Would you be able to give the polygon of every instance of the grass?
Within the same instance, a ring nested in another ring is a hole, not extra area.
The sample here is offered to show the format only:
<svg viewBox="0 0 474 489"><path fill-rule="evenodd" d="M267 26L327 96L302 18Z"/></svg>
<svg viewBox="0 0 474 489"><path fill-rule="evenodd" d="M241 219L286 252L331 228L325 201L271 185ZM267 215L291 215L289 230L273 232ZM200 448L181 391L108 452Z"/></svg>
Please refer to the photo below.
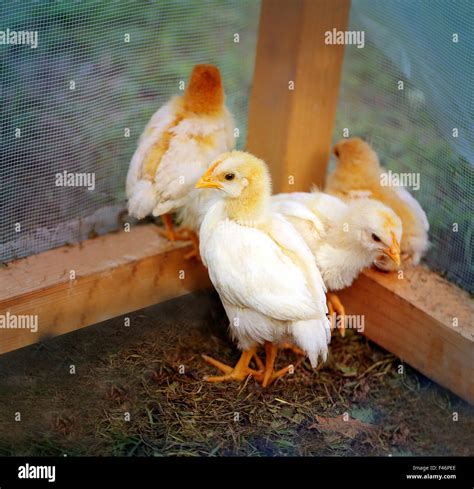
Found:
<svg viewBox="0 0 474 489"><path fill-rule="evenodd" d="M251 379L245 383L209 384L203 381L204 375L213 373L213 369L203 362L200 356L204 352L232 364L238 357L238 350L227 340L225 315L216 296L210 292L201 292L133 313L130 327L124 327L123 317L2 356L0 362L0 455L36 455L215 456L396 455L474 455L474 408L404 365L404 374L399 373L400 360L378 348L356 333L350 332L346 338L333 337L329 361L315 371L305 362L291 374L265 390ZM323 423L332 421L345 413L356 421L335 430L325 430ZM297 360L292 353L282 353L278 361L280 366ZM14 422L15 412L21 412L21 422ZM76 375L69 374L71 363L76 367ZM453 412L458 412L459 421L453 421ZM130 412L130 422L124 419Z"/></svg>

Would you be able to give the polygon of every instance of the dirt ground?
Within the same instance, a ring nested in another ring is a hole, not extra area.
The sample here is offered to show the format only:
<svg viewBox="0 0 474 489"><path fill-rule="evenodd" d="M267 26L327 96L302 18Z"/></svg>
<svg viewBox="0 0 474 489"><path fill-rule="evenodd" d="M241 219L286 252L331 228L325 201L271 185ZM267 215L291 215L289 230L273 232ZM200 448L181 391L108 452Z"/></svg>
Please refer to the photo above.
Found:
<svg viewBox="0 0 474 489"><path fill-rule="evenodd" d="M225 316L216 296L208 291L184 297L131 314L128 328L122 317L29 347L0 357L0 455L181 455L198 456L261 455L474 455L474 408L406 366L401 369L399 360L350 330L345 338L334 337L327 363L314 371L305 363L264 391L252 378L245 383L208 384L202 380L204 375L216 372L200 358L204 352L232 364L240 355L226 336ZM279 367L298 360L292 352L282 352L278 360Z"/></svg>

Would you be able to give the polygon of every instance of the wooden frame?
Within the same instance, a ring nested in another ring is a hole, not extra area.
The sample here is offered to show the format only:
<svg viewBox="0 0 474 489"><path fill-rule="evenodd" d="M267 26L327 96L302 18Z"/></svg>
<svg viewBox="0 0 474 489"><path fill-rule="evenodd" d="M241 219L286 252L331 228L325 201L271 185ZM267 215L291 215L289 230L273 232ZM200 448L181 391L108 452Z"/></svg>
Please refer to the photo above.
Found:
<svg viewBox="0 0 474 489"><path fill-rule="evenodd" d="M129 232L113 233L87 241L80 245L62 247L10 263L6 269L0 271L0 315L30 316L38 318L38 333L25 329L0 329L0 354L37 342L44 337L62 334L155 304L211 285L205 269L190 260L184 260L184 254L190 250L183 243L172 244L160 235L157 226L151 224L133 227Z"/></svg>
<svg viewBox="0 0 474 489"><path fill-rule="evenodd" d="M366 270L350 288L343 290L340 296L349 314L363 315L365 321L365 328L363 334L433 380L474 404L474 327L472 318L474 317L474 303L467 293L422 266L405 270L401 279L397 273L386 274L375 270Z"/></svg>
<svg viewBox="0 0 474 489"><path fill-rule="evenodd" d="M0 270L0 315L38 315L40 322L39 335L26 330L0 329L0 354L31 344L44 336L61 334L151 305L210 285L205 269L193 261L185 261L183 244L175 245L163 239L154 225L135 226L131 231L110 234L70 247L63 247L10 263L6 269ZM331 142L343 53L342 46L327 46L322 43L326 29L346 29L350 0L263 0L254 81L250 107L248 149L269 162L273 174L275 191L308 190L310 183L323 185ZM472 300L461 290L426 269L407 270L402 280L397 275L368 271L341 295L349 314L363 314L366 320L364 334L425 374L474 404L474 310Z"/></svg>
<svg viewBox="0 0 474 489"><path fill-rule="evenodd" d="M274 187L279 192L293 191L307 188L308 182L323 185L329 156L337 103L344 49L343 45L324 45L324 33L333 29L343 30L347 28L350 5L350 0L263 0L261 13L256 62L249 114L247 148L252 152L266 160L271 169Z"/></svg>

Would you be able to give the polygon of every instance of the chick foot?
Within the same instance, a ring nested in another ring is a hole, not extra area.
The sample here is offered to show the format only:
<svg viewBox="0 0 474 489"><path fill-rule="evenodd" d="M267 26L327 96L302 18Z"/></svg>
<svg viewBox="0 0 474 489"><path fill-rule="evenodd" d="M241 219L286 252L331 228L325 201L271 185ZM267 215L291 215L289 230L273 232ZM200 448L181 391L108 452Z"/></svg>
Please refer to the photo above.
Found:
<svg viewBox="0 0 474 489"><path fill-rule="evenodd" d="M243 382L249 375L254 377L260 382L263 378L262 372L254 370L249 367L250 360L256 356L256 348L252 348L242 352L240 359L234 367L225 364L206 355L202 355L203 359L210 364L222 371L226 375L218 376L209 376L205 377L205 381L212 382L237 381ZM259 363L263 365L260 359L258 359Z"/></svg>
<svg viewBox="0 0 474 489"><path fill-rule="evenodd" d="M188 233L188 239L190 239L192 244L192 250L186 254L185 253L184 259L187 260L194 258L195 258L199 261L201 261L199 240L198 236L194 231L190 230L186 230Z"/></svg>
<svg viewBox="0 0 474 489"><path fill-rule="evenodd" d="M165 214L161 216L165 227L165 229L159 232L170 241L174 242L177 241L191 241L192 245L192 250L184 255L184 259L187 260L194 258L201 261L199 249L199 239L197 234L193 230L186 228L182 228L178 230L174 229L174 224L172 218L170 214Z"/></svg>
<svg viewBox="0 0 474 489"><path fill-rule="evenodd" d="M293 367L293 365L289 365L277 371L274 370L274 365L278 350L279 346L269 342L266 342L265 345L266 359L265 370L263 376L262 386L265 387L269 386L273 381L287 374ZM289 344L288 345L293 349L293 345Z"/></svg>
<svg viewBox="0 0 474 489"><path fill-rule="evenodd" d="M294 344L290 342L283 342L278 345L280 349L289 350L293 351L297 355L306 357L306 353L301 349Z"/></svg>
<svg viewBox="0 0 474 489"><path fill-rule="evenodd" d="M346 329L345 320L345 309L337 295L332 293L327 293L327 302L328 310L330 318L331 326L331 331L338 327L338 320L340 324L339 328L341 336L344 337Z"/></svg>
<svg viewBox="0 0 474 489"><path fill-rule="evenodd" d="M179 240L188 240L190 239L189 235L189 231L186 229L176 230L174 226L173 220L171 214L165 214L161 216L165 229L160 231L161 234L169 240L173 242Z"/></svg>

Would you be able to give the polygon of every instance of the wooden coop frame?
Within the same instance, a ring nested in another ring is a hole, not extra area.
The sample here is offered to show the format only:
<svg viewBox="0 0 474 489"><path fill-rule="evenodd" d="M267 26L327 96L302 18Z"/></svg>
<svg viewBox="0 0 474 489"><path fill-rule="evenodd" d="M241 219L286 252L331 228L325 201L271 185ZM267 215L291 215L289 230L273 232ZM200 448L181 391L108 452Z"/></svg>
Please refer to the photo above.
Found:
<svg viewBox="0 0 474 489"><path fill-rule="evenodd" d="M59 335L146 307L211 285L205 268L194 261L183 260L187 245L170 243L160 236L155 225L144 225L92 239L73 246L65 246L12 262L0 272L0 314L37 315L40 319L40 336L24 329L0 329L0 354L33 344L46 336ZM310 183L324 185L334 124L344 50L343 46L323 44L324 33L331 29L346 30L351 0L262 0L256 63L250 104L247 149L270 163L275 191L308 190ZM404 280L399 280L397 275L368 270L341 296L349 314L363 313L365 317L365 335L438 383L474 404L474 306L468 294L424 267L406 270Z"/></svg>

